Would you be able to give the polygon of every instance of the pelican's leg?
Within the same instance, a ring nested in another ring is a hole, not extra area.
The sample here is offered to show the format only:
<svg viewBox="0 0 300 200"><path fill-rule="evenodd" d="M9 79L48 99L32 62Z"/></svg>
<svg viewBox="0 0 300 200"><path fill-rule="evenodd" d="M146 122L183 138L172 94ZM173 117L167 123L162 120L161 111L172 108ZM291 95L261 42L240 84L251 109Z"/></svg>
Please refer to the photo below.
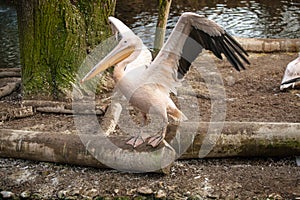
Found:
<svg viewBox="0 0 300 200"><path fill-rule="evenodd" d="M125 143L132 146L135 148L139 146L144 143L149 136L148 136L144 134L142 128L139 135L138 133L138 135L133 137ZM142 113L142 118L143 116L142 124L141 122L142 127L146 125L147 119L147 115L146 113Z"/></svg>
<svg viewBox="0 0 300 200"><path fill-rule="evenodd" d="M163 116L164 127L163 127L161 132L151 137L150 138L148 142L148 144L152 146L153 147L157 147L164 139L166 134L168 123L168 121L167 112L166 112L162 114Z"/></svg>

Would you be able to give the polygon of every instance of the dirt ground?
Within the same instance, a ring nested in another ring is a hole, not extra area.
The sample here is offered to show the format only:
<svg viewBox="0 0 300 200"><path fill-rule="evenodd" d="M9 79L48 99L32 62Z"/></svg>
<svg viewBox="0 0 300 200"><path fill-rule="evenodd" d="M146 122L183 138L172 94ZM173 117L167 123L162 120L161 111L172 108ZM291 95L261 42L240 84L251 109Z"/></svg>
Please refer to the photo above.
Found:
<svg viewBox="0 0 300 200"><path fill-rule="evenodd" d="M9 191L18 197L27 195L31 198L44 199L101 199L105 197L114 199L121 198L152 199L156 198L179 199L300 199L300 172L294 156L289 158L239 158L217 159L181 160L175 162L170 175L151 174L133 174L121 172L114 170L105 170L58 164L0 158L0 198ZM225 98L226 112L226 121L288 122L300 123L300 89L282 91L278 90L286 66L289 62L297 57L297 53L275 53L273 54L251 54L249 58L251 63L244 72L236 72L226 61L215 61L223 81L226 94ZM12 119L0 122L0 129L14 129L48 131L71 131L76 129L72 115L37 113L34 116L20 119ZM210 97L216 91L211 91L210 96L204 82L204 78L195 67L187 77L187 82L194 89L181 97L196 96L200 114L200 120L209 121L212 115L211 110L212 103ZM11 108L19 106L20 94L17 92L0 100L1 113ZM111 94L107 93L99 97L104 99ZM103 107L110 101L102 101Z"/></svg>

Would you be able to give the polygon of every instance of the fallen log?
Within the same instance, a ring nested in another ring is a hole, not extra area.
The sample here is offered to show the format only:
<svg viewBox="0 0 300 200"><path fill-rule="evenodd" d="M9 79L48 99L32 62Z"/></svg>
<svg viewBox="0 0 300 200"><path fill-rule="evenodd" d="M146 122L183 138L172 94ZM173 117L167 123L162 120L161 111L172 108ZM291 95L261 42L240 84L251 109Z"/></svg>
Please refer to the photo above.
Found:
<svg viewBox="0 0 300 200"><path fill-rule="evenodd" d="M43 113L47 113L64 114L74 114L73 106L80 107L82 107L83 109L74 113L79 114L89 114L104 115L105 113L106 108L107 107L103 106L100 108L96 107L95 109L91 111L87 111L84 109L86 107L85 104L89 104L91 102L90 101L78 103L73 103L55 101L35 100L23 100L22 102L22 106L28 106L33 107L35 111Z"/></svg>
<svg viewBox="0 0 300 200"><path fill-rule="evenodd" d="M31 106L26 106L28 107L7 108L0 112L0 119L1 121L5 121L13 119L23 118L31 116L35 115L34 114L33 110Z"/></svg>
<svg viewBox="0 0 300 200"><path fill-rule="evenodd" d="M194 139L193 143L188 150L181 155L180 159L186 159L203 157L212 158L235 157L283 157L300 155L300 123L286 123L264 122L228 122L222 123L200 123L199 130ZM222 133L218 134L214 129L218 130L221 124L222 127ZM210 130L208 134L208 129Z"/></svg>
<svg viewBox="0 0 300 200"><path fill-rule="evenodd" d="M161 144L158 148L154 149L144 144L134 150L131 146L125 144L130 136L105 136L105 134L80 134L76 131L73 133L64 133L42 132L18 130L0 129L0 156L5 157L62 163L66 163L76 165L90 166L100 168L113 168L121 170L137 172L152 171L156 171L167 173L170 171L170 166L175 159L208 158L255 156L272 157L277 156L281 157L286 156L300 156L300 123L280 123L246 122L225 122L221 133L219 134L214 131L214 127L219 127L220 123L203 123L183 123L179 126L171 125L169 126L166 140L168 143ZM199 126L199 131L195 134L190 134L188 130L195 126ZM182 148L185 142L189 147L187 150ZM179 133L179 129L186 131ZM208 128L212 131L207 133Z"/></svg>
<svg viewBox="0 0 300 200"><path fill-rule="evenodd" d="M19 68L1 68L0 71L0 78L16 77L21 77L21 69Z"/></svg>
<svg viewBox="0 0 300 200"><path fill-rule="evenodd" d="M4 72L0 72L0 78L15 77L21 77L21 74L19 72L9 71L8 72L2 71Z"/></svg>
<svg viewBox="0 0 300 200"><path fill-rule="evenodd" d="M71 115L74 114L74 110L70 109L67 109L63 107L37 107L36 110L38 112L46 113L63 114L67 114ZM105 112L103 110L97 109L92 112L88 111L76 112L76 114L87 114L87 115L89 114L104 115Z"/></svg>
<svg viewBox="0 0 300 200"><path fill-rule="evenodd" d="M21 68L0 68L0 72L8 72L6 71L11 72L16 72L21 73Z"/></svg>
<svg viewBox="0 0 300 200"><path fill-rule="evenodd" d="M0 100L3 96L4 97L10 94L14 91L20 86L20 82L11 82L13 83L8 83L4 86L0 88Z"/></svg>
<svg viewBox="0 0 300 200"><path fill-rule="evenodd" d="M125 145L126 141L124 137L120 138L109 138L109 141L102 135L91 135L87 134L83 135L71 133L67 134L62 133L44 132L28 131L18 130L0 129L0 157L18 158L31 160L64 163L75 165L88 166L99 168L113 168L124 171L138 172L153 171L168 174L172 163L175 158L175 152L168 144L160 146L159 152L152 153L149 159L149 151L154 151L149 147L143 147L137 151L132 149L129 145ZM119 145L121 146L116 150L115 148ZM103 148L108 146L113 148ZM164 160L168 163L164 164Z"/></svg>
<svg viewBox="0 0 300 200"><path fill-rule="evenodd" d="M23 106L31 106L35 108L40 107L65 107L66 103L67 104L66 102L52 101L36 100L23 100L22 103Z"/></svg>

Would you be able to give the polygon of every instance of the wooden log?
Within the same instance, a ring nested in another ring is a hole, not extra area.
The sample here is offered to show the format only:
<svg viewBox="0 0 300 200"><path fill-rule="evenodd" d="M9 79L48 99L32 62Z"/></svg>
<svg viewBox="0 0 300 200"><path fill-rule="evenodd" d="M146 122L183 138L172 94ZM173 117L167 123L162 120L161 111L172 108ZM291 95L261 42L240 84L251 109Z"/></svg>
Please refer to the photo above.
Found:
<svg viewBox="0 0 300 200"><path fill-rule="evenodd" d="M21 68L0 68L0 72L16 72L21 73Z"/></svg>
<svg viewBox="0 0 300 200"><path fill-rule="evenodd" d="M71 108L73 107L75 103L71 104L73 103L54 101L34 100L23 100L22 103L23 106L29 106L33 107L35 111L44 113L48 113L67 114L74 114L74 110ZM95 108L95 110L91 111L85 111L87 110L76 111L77 114L89 114L104 115L105 113L106 107L103 107L103 109L99 108ZM80 107L81 106L84 108L85 108L85 104L87 104L91 102L89 101L85 102L81 102L77 104L81 104L80 105L76 105L76 107Z"/></svg>
<svg viewBox="0 0 300 200"><path fill-rule="evenodd" d="M4 110L0 112L0 119L1 121L5 121L18 118L23 118L31 116L35 115L34 114L33 110L31 106L26 106L28 107L12 108L4 109Z"/></svg>
<svg viewBox="0 0 300 200"><path fill-rule="evenodd" d="M125 144L126 141L124 137L119 138L115 137L109 138L109 141L104 135L76 134L72 133L68 134L62 133L42 132L18 130L0 129L0 156L5 157L27 159L31 160L64 163L75 165L88 166L100 168L113 168L124 171L139 172L144 172L151 171L168 174L170 171L170 167L175 157L175 151L167 144L165 145L161 144L158 152L145 145L138 150L132 149L131 146Z"/></svg>
<svg viewBox="0 0 300 200"><path fill-rule="evenodd" d="M144 144L136 149L124 143L128 140L128 136L105 136L105 134L84 134L72 133L68 134L64 133L42 132L18 130L0 129L0 156L50 162L64 163L102 168L110 167L115 169L135 172L152 171L159 171L165 173L169 172L171 163L177 158L182 159L201 158L205 157L210 158L252 156L261 156L265 157L274 156L300 156L300 123L275 123L253 122L238 122L210 123L202 122L200 123L183 123L179 126L169 125L166 141L170 144L170 146L165 143L154 149ZM198 125L200 130L195 134L190 134L189 130ZM223 126L222 133L216 134L214 127L219 127ZM183 142L189 145L187 151L181 149ZM180 128L187 132L176 133ZM210 127L211 133L206 132Z"/></svg>
<svg viewBox="0 0 300 200"><path fill-rule="evenodd" d="M0 88L0 98L4 97L10 94L14 91L20 86L20 82L11 82L13 83L8 83L4 86Z"/></svg>
<svg viewBox="0 0 300 200"><path fill-rule="evenodd" d="M70 115L74 114L74 110L63 108L65 107L37 107L36 110L37 112L46 113L63 114L70 114ZM81 112L76 112L76 114L85 114L90 115L88 114L104 115L105 112L102 110L98 109L96 110L92 111L94 112L88 111L84 111L84 110Z"/></svg>
<svg viewBox="0 0 300 200"><path fill-rule="evenodd" d="M21 77L21 69L19 68L0 68L0 78L6 78L17 77Z"/></svg>
<svg viewBox="0 0 300 200"><path fill-rule="evenodd" d="M198 132L195 136L193 143L187 151L182 154L180 158L184 159L204 157L211 158L234 157L278 157L295 156L300 155L300 123L287 123L265 122L238 122L212 123L202 122L198 124L199 128ZM193 124L184 124L184 129L187 130ZM219 130L220 126L223 126L221 134L215 133ZM210 132L208 134L208 128L210 128ZM176 148L171 144L176 149Z"/></svg>
<svg viewBox="0 0 300 200"><path fill-rule="evenodd" d="M21 76L20 72L8 71L4 71L0 72L0 78L15 77L21 77Z"/></svg>
<svg viewBox="0 0 300 200"><path fill-rule="evenodd" d="M61 107L66 105L67 104L66 102L52 101L36 100L23 100L22 103L23 106L31 106L35 108L38 107Z"/></svg>

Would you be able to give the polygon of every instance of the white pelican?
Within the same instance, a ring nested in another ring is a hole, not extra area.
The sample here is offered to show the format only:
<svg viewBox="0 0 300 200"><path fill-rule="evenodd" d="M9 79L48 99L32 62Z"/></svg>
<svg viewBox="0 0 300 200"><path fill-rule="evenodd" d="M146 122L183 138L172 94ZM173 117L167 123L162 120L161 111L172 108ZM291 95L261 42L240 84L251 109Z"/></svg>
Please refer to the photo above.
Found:
<svg viewBox="0 0 300 200"><path fill-rule="evenodd" d="M280 90L283 90L290 87L294 88L297 82L300 82L300 52L298 57L299 58L297 58L289 63L286 68L282 81L280 86Z"/></svg>
<svg viewBox="0 0 300 200"><path fill-rule="evenodd" d="M87 74L81 81L82 82L92 78L97 74L112 66L115 66L113 75L117 86L131 104L142 112L145 119L148 113L153 112L163 118L163 124L162 131L153 136L144 136L141 134L131 139L126 143L135 147L143 143L149 138L148 144L155 147L164 139L168 122L168 115L176 120L182 121L187 119L183 113L179 110L169 96L171 91L176 94L176 87L180 83L189 69L192 63L203 49L210 50L217 58L222 59L223 53L236 70L245 69L243 62L249 64L247 57L248 55L236 40L232 37L216 23L202 16L188 12L182 14L168 39L156 57L152 62L149 50L145 49L143 43L140 38L133 33L128 27L119 20L113 17L109 17L112 26L113 32L119 32L122 38L116 47ZM139 64L137 72L127 76L129 70L133 68L132 63Z"/></svg>

